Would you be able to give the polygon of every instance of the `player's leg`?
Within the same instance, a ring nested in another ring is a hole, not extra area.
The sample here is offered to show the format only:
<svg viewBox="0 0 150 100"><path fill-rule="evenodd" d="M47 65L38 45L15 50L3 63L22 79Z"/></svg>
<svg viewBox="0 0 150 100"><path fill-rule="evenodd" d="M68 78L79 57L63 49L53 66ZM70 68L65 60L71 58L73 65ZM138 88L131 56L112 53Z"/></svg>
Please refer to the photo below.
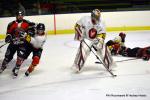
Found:
<svg viewBox="0 0 150 100"><path fill-rule="evenodd" d="M7 67L8 63L12 60L15 53L17 49L17 46L12 44L9 44L6 51L4 60L3 61L0 69L0 73L2 73Z"/></svg>
<svg viewBox="0 0 150 100"><path fill-rule="evenodd" d="M128 57L137 57L138 54L140 49L142 48L139 47L134 47L136 48L128 49L127 48L127 53Z"/></svg>
<svg viewBox="0 0 150 100"><path fill-rule="evenodd" d="M88 39L83 40L89 45L89 47L82 41L80 42L80 46L79 47L75 58L74 63L72 68L77 72L79 72L82 68L86 60L90 53L90 49L92 46L92 45L91 41L87 40Z"/></svg>
<svg viewBox="0 0 150 100"><path fill-rule="evenodd" d="M36 49L38 50L34 49L33 52L32 62L25 73L26 76L29 76L30 73L34 71L35 67L39 64L42 53L43 49Z"/></svg>
<svg viewBox="0 0 150 100"><path fill-rule="evenodd" d="M113 59L109 49L108 46L105 45L102 49L100 45L97 45L97 52L96 52L105 66L106 67L110 70L112 69L112 66L116 66L116 65Z"/></svg>
<svg viewBox="0 0 150 100"><path fill-rule="evenodd" d="M14 76L18 76L18 74L20 67L24 61L25 59L21 57L17 56L17 59L16 64L12 71Z"/></svg>
<svg viewBox="0 0 150 100"><path fill-rule="evenodd" d="M145 47L144 49L143 47L142 55L142 59L146 61L148 61L150 58L150 47Z"/></svg>
<svg viewBox="0 0 150 100"><path fill-rule="evenodd" d="M17 50L17 57L16 64L12 71L14 76L18 76L18 74L20 67L24 61L26 59L27 59L31 52L30 47L29 49L29 45L25 44L21 44L21 46L20 44Z"/></svg>

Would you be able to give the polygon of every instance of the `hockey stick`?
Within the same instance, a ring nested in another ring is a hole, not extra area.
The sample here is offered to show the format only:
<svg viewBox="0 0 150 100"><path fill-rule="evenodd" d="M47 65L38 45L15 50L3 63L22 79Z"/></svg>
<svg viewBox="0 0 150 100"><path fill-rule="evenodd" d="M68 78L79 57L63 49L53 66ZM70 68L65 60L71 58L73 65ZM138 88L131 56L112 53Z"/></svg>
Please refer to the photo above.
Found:
<svg viewBox="0 0 150 100"><path fill-rule="evenodd" d="M1 48L7 44L8 42L5 43L0 46L0 48Z"/></svg>
<svg viewBox="0 0 150 100"><path fill-rule="evenodd" d="M118 76L116 75L114 75L107 67L101 60L98 56L89 46L84 40L85 39L82 40L92 52L95 56L103 65L110 74L114 77ZM93 46L92 45L92 47L93 47ZM97 49L96 48L96 50L97 50Z"/></svg>
<svg viewBox="0 0 150 100"><path fill-rule="evenodd" d="M10 42L6 42L0 46L0 48L1 48L7 44L11 42L9 41ZM15 39L11 40L14 41L14 40Z"/></svg>
<svg viewBox="0 0 150 100"><path fill-rule="evenodd" d="M0 48L1 48L7 44L11 42L9 41L10 42L6 42L0 46ZM12 39L12 41L16 41L16 39ZM24 39L22 36L20 39Z"/></svg>
<svg viewBox="0 0 150 100"><path fill-rule="evenodd" d="M137 60L139 58L130 58L132 59L128 59L116 61L114 62L122 62L126 61ZM101 62L97 61L94 63L101 64L103 64Z"/></svg>

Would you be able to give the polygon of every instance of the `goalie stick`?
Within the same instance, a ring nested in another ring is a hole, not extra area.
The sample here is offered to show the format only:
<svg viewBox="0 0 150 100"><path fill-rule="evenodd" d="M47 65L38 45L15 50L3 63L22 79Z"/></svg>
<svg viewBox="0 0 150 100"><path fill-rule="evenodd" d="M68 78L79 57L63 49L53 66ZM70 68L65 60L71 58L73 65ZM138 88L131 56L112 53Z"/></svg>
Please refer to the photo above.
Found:
<svg viewBox="0 0 150 100"><path fill-rule="evenodd" d="M101 60L98 56L89 46L84 40L85 39L81 40L84 42L91 51L95 56L103 65L108 72L114 77L118 76L114 74L107 68L107 67ZM95 47L94 50L97 50ZM92 45L92 47L93 47L93 46Z"/></svg>

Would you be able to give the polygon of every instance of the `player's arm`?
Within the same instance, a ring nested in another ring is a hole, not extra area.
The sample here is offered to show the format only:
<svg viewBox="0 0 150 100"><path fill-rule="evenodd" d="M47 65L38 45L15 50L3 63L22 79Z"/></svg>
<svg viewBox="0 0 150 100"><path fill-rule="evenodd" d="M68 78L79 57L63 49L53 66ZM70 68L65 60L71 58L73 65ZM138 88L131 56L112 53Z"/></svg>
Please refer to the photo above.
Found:
<svg viewBox="0 0 150 100"><path fill-rule="evenodd" d="M80 41L82 36L82 32L81 25L80 25L77 23L76 23L74 28L75 30L75 40L79 40Z"/></svg>
<svg viewBox="0 0 150 100"><path fill-rule="evenodd" d="M12 41L12 34L11 36L12 31L12 27L11 27L13 23L14 22L12 22L8 24L7 29L5 40L5 42L9 43L10 42Z"/></svg>
<svg viewBox="0 0 150 100"><path fill-rule="evenodd" d="M75 30L75 38L74 39L79 41L83 39L83 33L84 25L86 21L86 19L87 18L83 17L81 19L77 21L74 28Z"/></svg>
<svg viewBox="0 0 150 100"><path fill-rule="evenodd" d="M42 48L43 45L45 40L47 39L43 38L43 36L38 36L38 38L36 37L32 37L28 34L26 37L26 41L31 44L32 44L33 47L39 49L37 48Z"/></svg>
<svg viewBox="0 0 150 100"><path fill-rule="evenodd" d="M110 52L113 48L114 43L113 40L109 40L106 44L106 47L107 45L110 50Z"/></svg>
<svg viewBox="0 0 150 100"><path fill-rule="evenodd" d="M99 41L99 43L100 41L102 45L103 44L106 37L106 33L99 33L99 35L98 33L96 37Z"/></svg>
<svg viewBox="0 0 150 100"><path fill-rule="evenodd" d="M30 43L31 39L31 38L35 36L35 27L33 26L28 28L26 38L25 36L26 41Z"/></svg>
<svg viewBox="0 0 150 100"><path fill-rule="evenodd" d="M106 33L99 33L98 35L97 33L97 38L100 39L101 39L105 40L106 36Z"/></svg>
<svg viewBox="0 0 150 100"><path fill-rule="evenodd" d="M106 37L106 29L104 23L102 23L99 30L98 31L97 37L100 41L103 45Z"/></svg>

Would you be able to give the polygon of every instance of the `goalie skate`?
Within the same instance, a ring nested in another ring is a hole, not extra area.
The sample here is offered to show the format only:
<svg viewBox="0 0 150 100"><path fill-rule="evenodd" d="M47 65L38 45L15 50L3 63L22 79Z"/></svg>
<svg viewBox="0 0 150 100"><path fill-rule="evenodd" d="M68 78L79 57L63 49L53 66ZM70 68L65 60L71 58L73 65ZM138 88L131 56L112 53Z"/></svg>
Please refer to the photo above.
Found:
<svg viewBox="0 0 150 100"><path fill-rule="evenodd" d="M72 69L74 73L80 73L81 70L79 69L80 68L75 65L74 65L70 68Z"/></svg>

